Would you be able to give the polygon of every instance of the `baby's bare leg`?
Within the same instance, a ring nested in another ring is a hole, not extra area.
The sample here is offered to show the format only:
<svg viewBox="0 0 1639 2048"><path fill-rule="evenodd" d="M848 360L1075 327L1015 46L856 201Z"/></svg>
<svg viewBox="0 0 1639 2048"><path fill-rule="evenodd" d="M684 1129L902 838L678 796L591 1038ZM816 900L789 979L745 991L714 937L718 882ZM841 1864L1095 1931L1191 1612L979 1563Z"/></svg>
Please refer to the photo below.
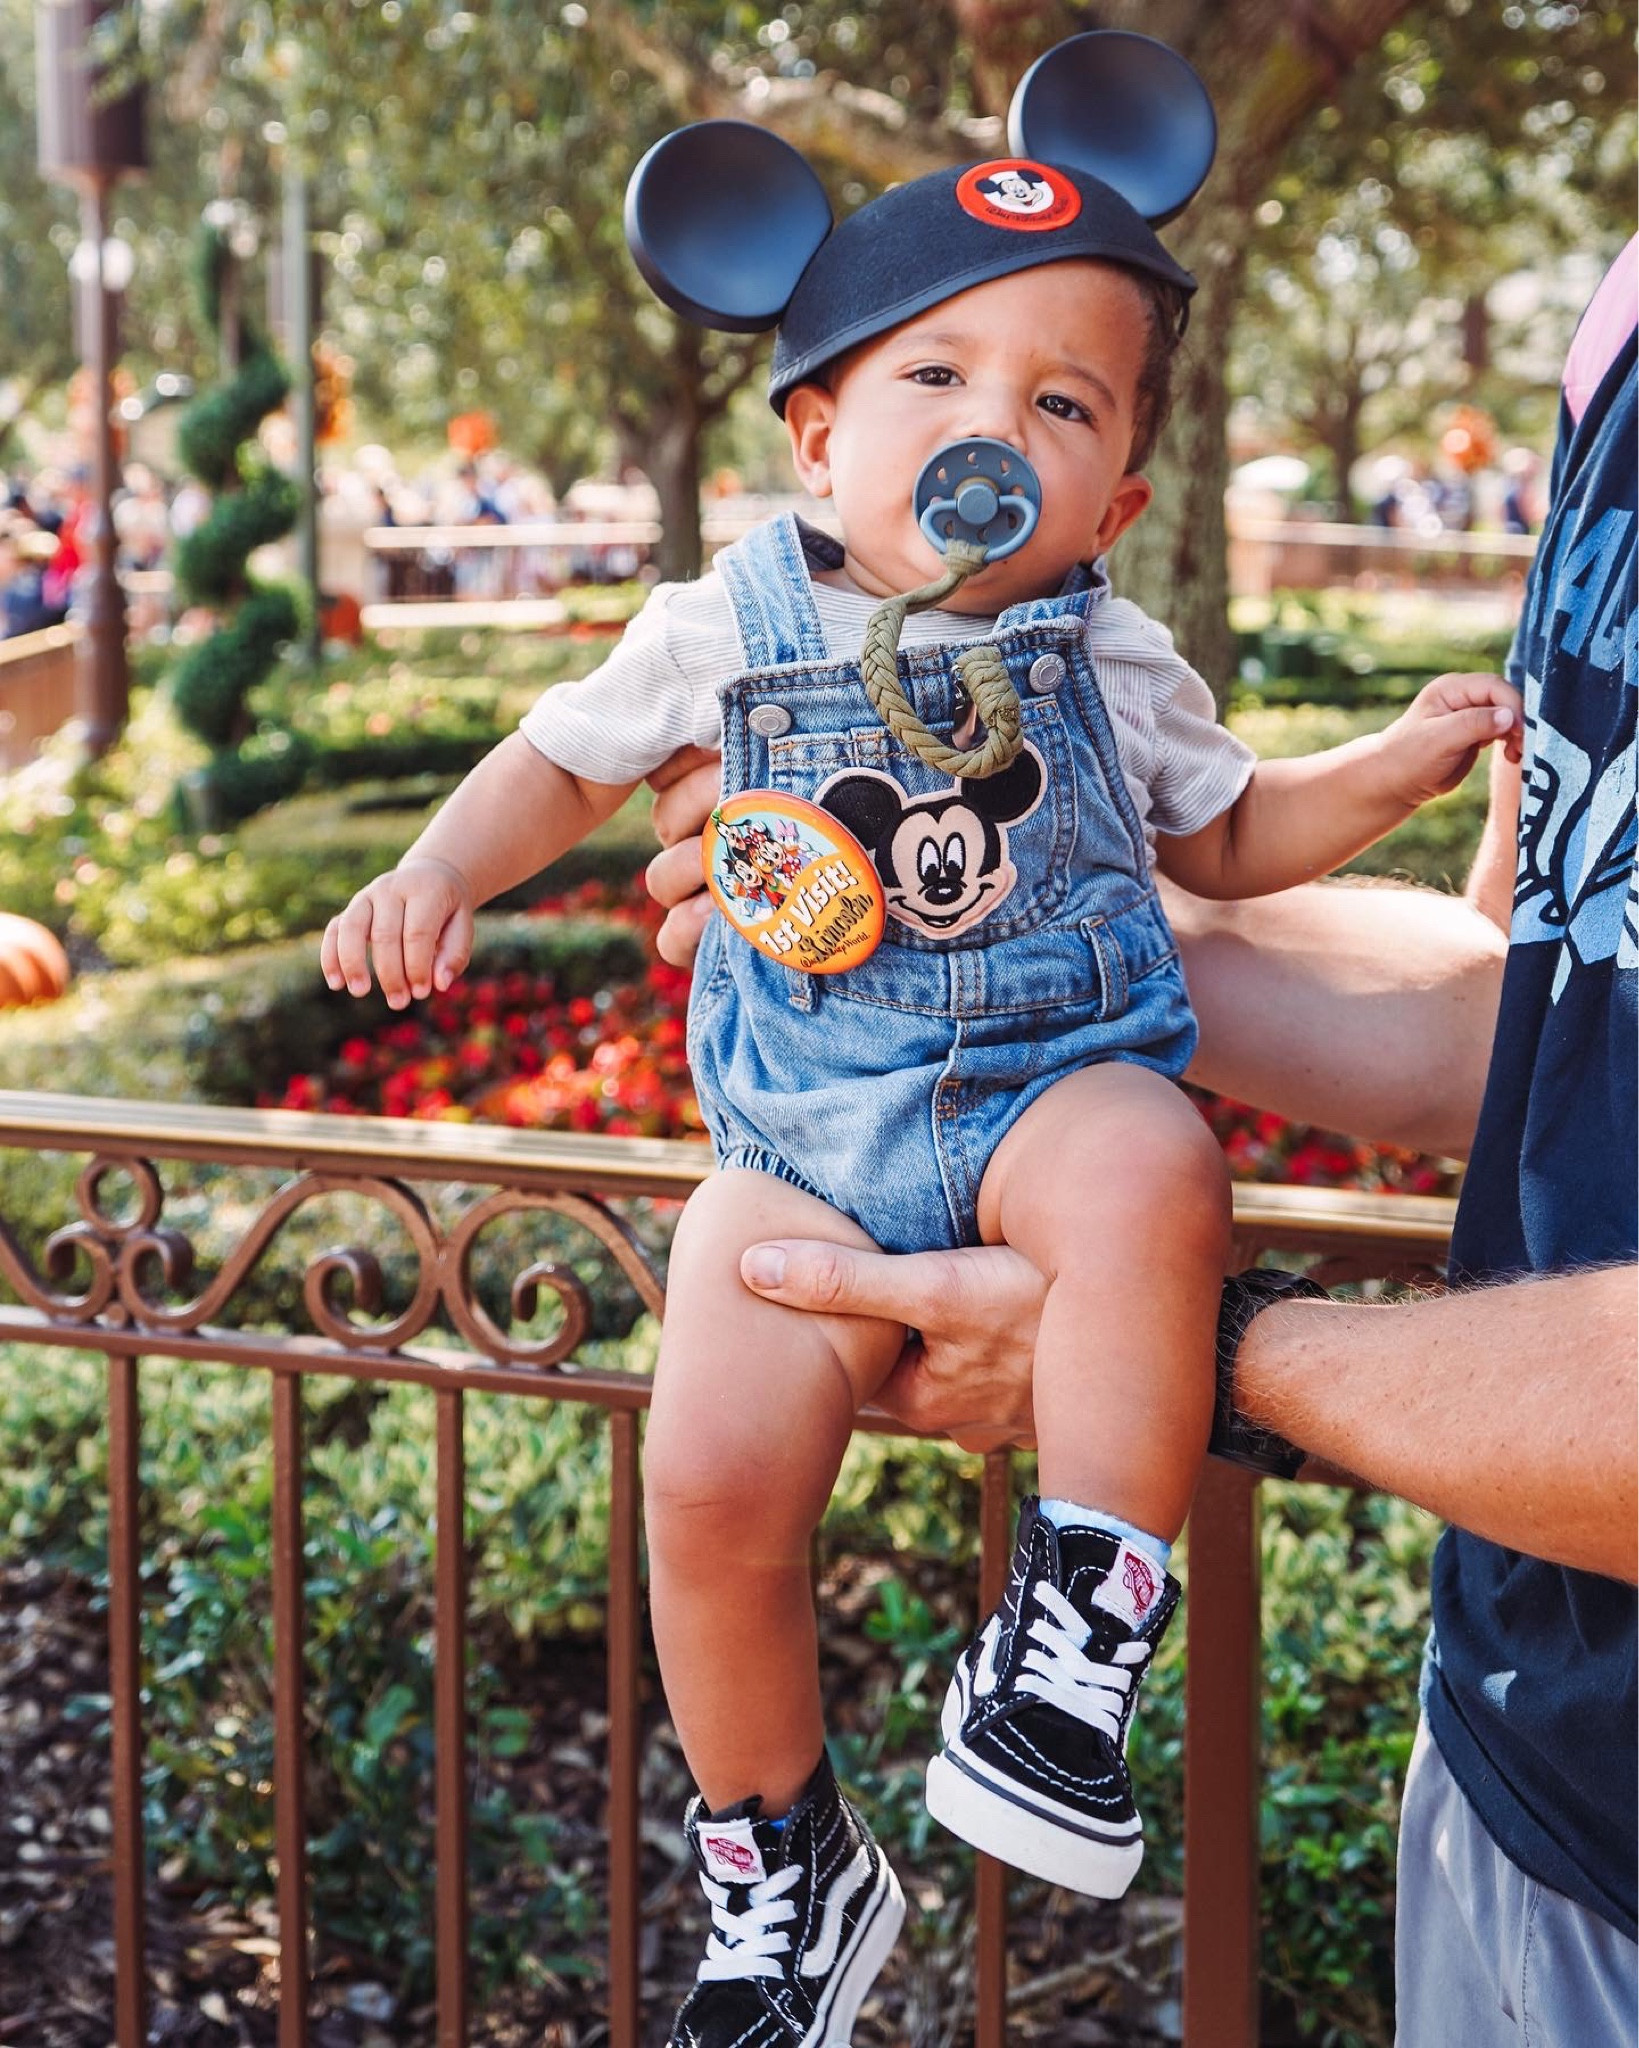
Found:
<svg viewBox="0 0 1639 2048"><path fill-rule="evenodd" d="M856 1413L881 1384L903 1345L901 1326L861 1318L810 1316L763 1301L746 1290L738 1274L743 1249L766 1238L809 1237L869 1249L871 1239L840 1212L770 1176L730 1170L703 1185L687 1205L673 1248L663 1340L645 1451L645 1502L654 1628L669 1709L709 1811L757 1793L771 1816L787 1812L812 1772L824 1745L810 1579L810 1540L828 1501Z"/></svg>
<svg viewBox="0 0 1639 2048"><path fill-rule="evenodd" d="M1183 1525L1203 1457L1211 1418L1216 1317L1230 1234L1229 1182L1221 1153L1203 1121L1177 1086L1147 1068L1113 1063L1079 1071L1039 1096L999 1145L983 1180L979 1210L981 1233L1025 1253L1050 1281L1038 1338L1033 1391L1042 1494L1100 1510L1170 1543Z"/></svg>

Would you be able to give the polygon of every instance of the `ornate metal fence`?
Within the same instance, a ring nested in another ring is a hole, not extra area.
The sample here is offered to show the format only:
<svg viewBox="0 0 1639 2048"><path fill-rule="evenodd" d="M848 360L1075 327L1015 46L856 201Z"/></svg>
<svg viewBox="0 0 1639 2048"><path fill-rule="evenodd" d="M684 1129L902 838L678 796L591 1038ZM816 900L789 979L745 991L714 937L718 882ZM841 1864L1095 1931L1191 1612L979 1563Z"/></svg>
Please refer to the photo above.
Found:
<svg viewBox="0 0 1639 2048"><path fill-rule="evenodd" d="M586 1283L567 1264L529 1263L510 1282L514 1324L503 1328L482 1304L473 1265L478 1236L502 1217L542 1211L583 1226L649 1309L662 1311L663 1287L648 1249L611 1202L628 1197L684 1198L710 1165L701 1147L646 1140L554 1137L457 1126L88 1100L0 1091L0 1148L82 1157L74 1208L34 1257L0 1210L0 1339L99 1352L108 1360L110 1665L117 2044L137 2048L146 2039L139 1623L138 1448L143 1357L208 1361L272 1374L275 1786L282 2048L306 2048L309 1971L303 1780L302 1381L308 1374L420 1383L436 1391L436 1939L439 2048L465 2048L468 2024L463 1400L469 1390L589 1404L606 1410L613 1447L608 1607L609 2038L613 2048L639 2048L639 1415L649 1396L644 1377L574 1366L593 1309ZM1211 1465L1193 1508L1186 1695L1184 1988L1186 2048L1251 2048L1257 2038L1259 1605L1256 1489L1243 1473ZM1255 1186L1236 1191L1236 1264L1271 1249L1318 1255L1330 1280L1428 1276L1445 1256L1449 1202ZM376 1252L360 1243L313 1254L282 1330L230 1327L222 1319L298 1211L336 1194L366 1198L398 1223L414 1253L408 1305L382 1319L383 1274ZM175 1220L188 1164L272 1170L283 1180L210 1273L196 1279L196 1242ZM977 1882L976 2037L980 2048L1005 2043L1006 1937L1004 1870L981 1857ZM1010 1542L1009 1462L1004 1452L987 1458L981 1494L980 1606L1000 1599ZM558 1304L557 1326L543 1339L520 1333L544 1295ZM427 1197L434 1183L468 1195L451 1223ZM863 1429L894 1431L888 1418L866 1414Z"/></svg>

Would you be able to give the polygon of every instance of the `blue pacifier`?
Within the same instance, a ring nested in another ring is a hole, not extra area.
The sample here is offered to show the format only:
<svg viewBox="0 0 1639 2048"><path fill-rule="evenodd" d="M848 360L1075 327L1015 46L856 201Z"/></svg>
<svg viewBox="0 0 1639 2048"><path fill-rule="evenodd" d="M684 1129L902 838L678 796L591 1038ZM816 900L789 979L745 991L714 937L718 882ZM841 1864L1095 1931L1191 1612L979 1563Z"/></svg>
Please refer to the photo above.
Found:
<svg viewBox="0 0 1639 2048"><path fill-rule="evenodd" d="M997 561L1013 554L1029 540L1038 522L1042 497L1039 481L1025 456L1007 443L987 437L969 437L949 444L931 457L916 480L912 505L922 534L942 556L954 540L985 548L987 561Z"/></svg>

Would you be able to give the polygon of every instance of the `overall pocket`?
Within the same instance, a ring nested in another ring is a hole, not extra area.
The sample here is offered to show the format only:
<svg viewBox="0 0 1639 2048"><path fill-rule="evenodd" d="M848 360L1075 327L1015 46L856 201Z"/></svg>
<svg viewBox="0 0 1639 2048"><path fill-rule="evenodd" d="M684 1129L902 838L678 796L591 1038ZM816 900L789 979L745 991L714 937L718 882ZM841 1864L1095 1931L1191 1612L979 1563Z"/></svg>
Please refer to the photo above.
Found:
<svg viewBox="0 0 1639 2048"><path fill-rule="evenodd" d="M1077 795L1072 746L1056 701L1037 699L1024 705L1025 751L1011 768L983 782L963 782L925 766L878 724L828 734L792 733L767 742L772 786L819 803L839 817L863 843L887 892L889 915L882 948L937 951L989 945L1036 930L1053 917L1067 898L1077 831ZM869 971L870 961L841 980Z"/></svg>

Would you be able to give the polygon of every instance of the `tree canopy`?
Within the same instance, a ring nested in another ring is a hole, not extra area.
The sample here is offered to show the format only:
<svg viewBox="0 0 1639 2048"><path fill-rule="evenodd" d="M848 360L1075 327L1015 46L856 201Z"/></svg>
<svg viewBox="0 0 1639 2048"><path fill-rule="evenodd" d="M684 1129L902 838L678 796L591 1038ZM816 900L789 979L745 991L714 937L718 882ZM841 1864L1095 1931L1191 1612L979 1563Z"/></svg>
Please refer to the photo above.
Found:
<svg viewBox="0 0 1639 2048"><path fill-rule="evenodd" d="M180 311L182 255L203 201L232 194L268 217L280 163L294 151L310 170L327 269L325 323L353 363L362 410L385 432L424 437L477 404L497 414L504 439L562 484L607 452L646 468L663 497L671 570L699 560L694 514L702 439L760 374L765 344L687 329L648 296L622 244L619 197L641 150L680 121L724 112L772 124L808 154L844 212L890 181L999 148L1011 86L1041 48L1095 20L1078 0L889 0L868 9L845 1L568 0L546 11L525 0L458 9L444 0L177 0L135 15L155 82L155 171L144 187L123 187L120 210L141 248L129 326L138 367L206 368L207 343ZM1621 11L1528 0L1496 7L1456 0L1105 0L1097 25L1138 28L1174 44L1203 72L1220 112L1221 154L1207 187L1166 238L1201 281L1174 420L1155 470L1157 504L1122 545L1122 581L1167 616L1208 674L1225 661L1222 499L1230 364L1265 400L1273 428L1342 456L1365 419L1392 427L1392 396L1409 391L1402 360L1470 382L1446 329L1498 271L1545 262L1566 245L1609 247L1631 215L1632 59ZM0 283L29 307L0 371L34 345L46 376L60 373L66 291L37 230L0 247ZM24 169L26 111L15 81L0 84L0 162L10 205L59 228L67 213ZM0 0L0 18L28 45L28 0Z"/></svg>

